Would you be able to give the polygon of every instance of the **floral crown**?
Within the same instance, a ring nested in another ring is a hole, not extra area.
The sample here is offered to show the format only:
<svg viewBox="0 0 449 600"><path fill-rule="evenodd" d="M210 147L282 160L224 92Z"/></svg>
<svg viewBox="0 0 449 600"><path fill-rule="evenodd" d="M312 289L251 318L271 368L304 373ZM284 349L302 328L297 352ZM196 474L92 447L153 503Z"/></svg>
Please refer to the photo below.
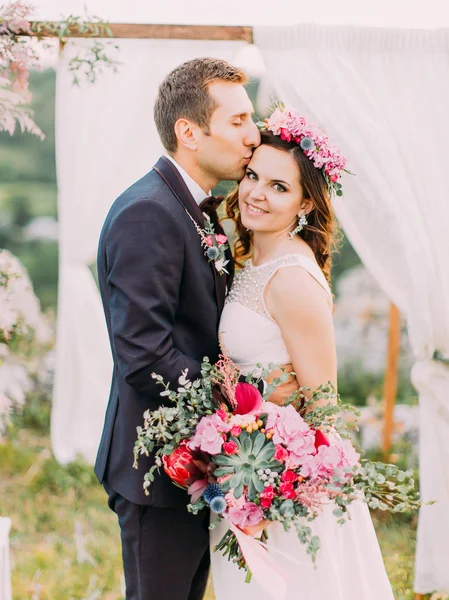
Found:
<svg viewBox="0 0 449 600"><path fill-rule="evenodd" d="M306 156L313 162L314 166L322 171L330 195L343 196L342 187L338 181L342 171L348 172L345 168L347 159L335 145L330 142L328 138L319 128L316 124L307 121L304 117L293 111L285 108L284 104L278 104L274 109L270 117L256 124L261 131L269 131L288 142L295 142L300 146Z"/></svg>

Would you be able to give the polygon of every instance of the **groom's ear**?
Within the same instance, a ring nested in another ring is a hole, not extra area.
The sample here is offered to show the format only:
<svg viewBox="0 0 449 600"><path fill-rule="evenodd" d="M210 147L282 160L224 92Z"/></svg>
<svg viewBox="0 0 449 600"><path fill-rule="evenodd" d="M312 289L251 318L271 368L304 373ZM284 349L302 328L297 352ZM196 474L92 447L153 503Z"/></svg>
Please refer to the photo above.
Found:
<svg viewBox="0 0 449 600"><path fill-rule="evenodd" d="M174 128L178 143L180 145L191 150L197 150L197 139L198 133L197 131L198 127L188 119L181 118L176 121Z"/></svg>

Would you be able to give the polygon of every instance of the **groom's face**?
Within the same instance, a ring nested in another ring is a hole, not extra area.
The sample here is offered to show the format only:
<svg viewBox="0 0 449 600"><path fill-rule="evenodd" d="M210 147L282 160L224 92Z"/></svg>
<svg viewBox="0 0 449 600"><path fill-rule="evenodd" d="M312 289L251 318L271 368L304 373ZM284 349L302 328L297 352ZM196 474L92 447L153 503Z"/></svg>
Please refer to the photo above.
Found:
<svg viewBox="0 0 449 600"><path fill-rule="evenodd" d="M253 149L260 144L260 134L252 119L253 107L244 87L240 84L224 81L213 81L209 86L209 93L214 100L217 106L212 115L208 132L202 132L197 147L197 157L199 166L217 181L224 180L238 181L242 179L246 167L252 156Z"/></svg>

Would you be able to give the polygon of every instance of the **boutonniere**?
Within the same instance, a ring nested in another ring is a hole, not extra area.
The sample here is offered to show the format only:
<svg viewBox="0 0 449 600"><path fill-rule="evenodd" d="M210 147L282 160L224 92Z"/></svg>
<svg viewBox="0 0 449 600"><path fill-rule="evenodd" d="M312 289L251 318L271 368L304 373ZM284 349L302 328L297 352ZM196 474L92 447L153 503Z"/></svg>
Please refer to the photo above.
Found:
<svg viewBox="0 0 449 600"><path fill-rule="evenodd" d="M227 236L220 234L216 234L212 223L208 215L204 214L205 220L205 226L202 230L197 223L187 211L186 212L193 223L201 239L201 244L205 249L204 253L209 262L213 262L216 269L219 275L230 273L225 268L229 261L226 258L226 250L229 248Z"/></svg>

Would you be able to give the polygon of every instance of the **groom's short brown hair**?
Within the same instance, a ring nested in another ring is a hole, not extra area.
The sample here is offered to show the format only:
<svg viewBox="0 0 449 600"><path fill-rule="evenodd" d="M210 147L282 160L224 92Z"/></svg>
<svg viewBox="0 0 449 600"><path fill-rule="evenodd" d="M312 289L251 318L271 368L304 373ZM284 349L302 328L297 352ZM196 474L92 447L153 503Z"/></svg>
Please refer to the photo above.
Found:
<svg viewBox="0 0 449 600"><path fill-rule="evenodd" d="M163 145L168 152L175 152L177 148L177 140L174 127L177 120L181 118L185 118L193 121L207 132L210 120L216 106L208 91L208 83L219 80L243 84L248 80L244 71L223 60L208 58L200 58L185 62L169 73L159 87L154 109L154 120Z"/></svg>

